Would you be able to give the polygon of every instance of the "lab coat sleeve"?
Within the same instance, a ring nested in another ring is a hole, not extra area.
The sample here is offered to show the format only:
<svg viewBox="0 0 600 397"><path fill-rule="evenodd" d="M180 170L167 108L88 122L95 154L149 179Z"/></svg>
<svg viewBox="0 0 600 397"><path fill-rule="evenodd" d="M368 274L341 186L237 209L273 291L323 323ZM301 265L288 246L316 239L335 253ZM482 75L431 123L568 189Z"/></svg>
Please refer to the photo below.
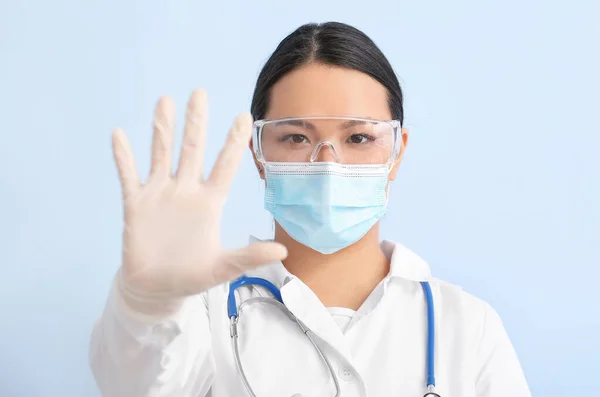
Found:
<svg viewBox="0 0 600 397"><path fill-rule="evenodd" d="M476 397L527 397L531 396L525 377L515 351L499 316L496 311L486 304L485 317L477 358Z"/></svg>
<svg viewBox="0 0 600 397"><path fill-rule="evenodd" d="M92 331L89 354L90 365L98 387L103 397L202 397L209 396L215 370L206 297L204 294L186 298L180 311L166 318L153 318L142 316L131 311L125 304L117 287L113 285L103 314Z"/></svg>

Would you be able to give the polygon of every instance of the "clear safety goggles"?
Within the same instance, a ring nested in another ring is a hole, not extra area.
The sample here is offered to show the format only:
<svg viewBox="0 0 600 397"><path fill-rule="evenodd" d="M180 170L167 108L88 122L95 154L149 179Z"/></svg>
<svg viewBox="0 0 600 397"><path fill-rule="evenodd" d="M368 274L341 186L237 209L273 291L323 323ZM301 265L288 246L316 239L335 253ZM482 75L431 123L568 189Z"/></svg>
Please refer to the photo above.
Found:
<svg viewBox="0 0 600 397"><path fill-rule="evenodd" d="M399 120L377 120L366 118L335 116L313 116L263 120L254 121L253 147L256 158L261 164L270 163L291 162L296 163L311 162L336 162L340 164L355 164L390 165L398 158L402 144L401 133L401 126Z"/></svg>

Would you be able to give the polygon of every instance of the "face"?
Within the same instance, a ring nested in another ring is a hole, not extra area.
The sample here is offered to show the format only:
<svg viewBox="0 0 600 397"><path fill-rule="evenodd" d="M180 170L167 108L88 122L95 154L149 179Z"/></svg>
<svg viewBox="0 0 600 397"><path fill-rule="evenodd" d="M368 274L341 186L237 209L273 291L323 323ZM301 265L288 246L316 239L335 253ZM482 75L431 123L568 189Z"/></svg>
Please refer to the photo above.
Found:
<svg viewBox="0 0 600 397"><path fill-rule="evenodd" d="M276 119L288 117L324 116L347 116L369 118L380 120L390 120L392 116L389 108L387 91L384 86L366 74L354 70L313 63L294 70L285 76L274 85L271 92L270 103L265 119ZM403 129L402 134L403 143L400 155L389 175L390 180L394 179L406 145L408 136L407 130ZM335 154L330 147L320 151L318 161L335 161ZM265 178L257 163L262 179ZM321 137L328 140L330 137Z"/></svg>

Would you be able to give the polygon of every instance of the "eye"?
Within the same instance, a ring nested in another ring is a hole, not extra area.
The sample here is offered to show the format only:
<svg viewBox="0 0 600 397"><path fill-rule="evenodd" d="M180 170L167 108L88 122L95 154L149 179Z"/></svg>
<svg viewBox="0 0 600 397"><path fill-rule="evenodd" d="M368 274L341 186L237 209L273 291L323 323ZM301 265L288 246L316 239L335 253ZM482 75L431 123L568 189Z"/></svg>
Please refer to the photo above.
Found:
<svg viewBox="0 0 600 397"><path fill-rule="evenodd" d="M369 142L374 140L372 137L366 134L352 134L348 139L349 142L355 144L365 144Z"/></svg>
<svg viewBox="0 0 600 397"><path fill-rule="evenodd" d="M285 142L288 141L295 144L300 144L308 142L308 138L305 136L301 134L291 134L284 136L281 140Z"/></svg>

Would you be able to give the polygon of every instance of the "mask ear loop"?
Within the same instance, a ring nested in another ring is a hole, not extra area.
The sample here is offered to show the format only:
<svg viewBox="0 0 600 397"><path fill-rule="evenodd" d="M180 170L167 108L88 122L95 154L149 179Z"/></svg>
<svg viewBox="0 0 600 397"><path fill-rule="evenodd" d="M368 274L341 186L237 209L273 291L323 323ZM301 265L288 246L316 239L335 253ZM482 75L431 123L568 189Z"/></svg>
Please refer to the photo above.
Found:
<svg viewBox="0 0 600 397"><path fill-rule="evenodd" d="M341 161L333 143L329 141L320 141L316 146L311 155L309 160L311 163L315 162L320 151L322 147L326 145L330 147L334 156L336 163L341 163Z"/></svg>
<svg viewBox="0 0 600 397"><path fill-rule="evenodd" d="M392 152L391 158L388 160L387 165L387 170L388 174L390 173L395 165L395 164L399 157L400 151L401 153L402 143L401 138L398 138L396 134L395 136L396 141L399 141L399 143L394 145L395 146ZM388 180L388 182L386 188L386 207L389 201L391 181Z"/></svg>

